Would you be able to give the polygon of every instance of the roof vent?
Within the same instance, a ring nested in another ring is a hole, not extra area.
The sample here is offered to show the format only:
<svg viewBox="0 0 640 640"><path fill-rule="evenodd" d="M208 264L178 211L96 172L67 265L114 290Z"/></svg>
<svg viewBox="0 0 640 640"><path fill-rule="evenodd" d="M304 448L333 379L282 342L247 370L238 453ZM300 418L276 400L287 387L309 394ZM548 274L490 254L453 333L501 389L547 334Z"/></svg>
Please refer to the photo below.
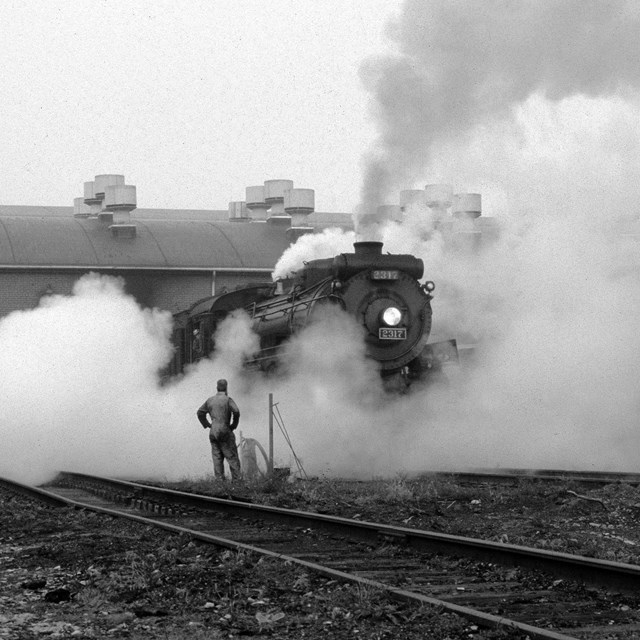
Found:
<svg viewBox="0 0 640 640"><path fill-rule="evenodd" d="M268 180L264 182L264 195L266 204L270 206L269 213L269 220L275 218L276 220L285 217L284 206L284 194L286 190L293 189L293 181L289 180Z"/></svg>
<svg viewBox="0 0 640 640"><path fill-rule="evenodd" d="M105 199L105 195L107 188L111 186L124 185L124 176L119 174L103 174L95 176L94 184L94 195L100 204L101 205L100 210L98 213L98 218L101 222L109 224L113 221L113 211L106 206Z"/></svg>
<svg viewBox="0 0 640 640"><path fill-rule="evenodd" d="M482 234L483 241L492 242L496 240L500 237L501 230L499 222L496 218L483 216L475 220L476 229Z"/></svg>
<svg viewBox="0 0 640 640"><path fill-rule="evenodd" d="M135 185L115 184L105 186L105 192L103 204L103 211L112 216L112 223L109 228L115 237L124 237L131 238L136 236L136 225L131 222L130 212L136 208L137 204L137 195Z"/></svg>
<svg viewBox="0 0 640 640"><path fill-rule="evenodd" d="M291 216L291 225L287 232L287 236L291 242L295 242L300 236L313 232L313 228L307 224L307 218L315 209L315 193L313 189L292 188L285 191L283 204L285 213Z"/></svg>
<svg viewBox="0 0 640 640"><path fill-rule="evenodd" d="M102 209L101 200L95 196L95 181L84 182L84 203L90 207L90 217L97 217Z"/></svg>
<svg viewBox="0 0 640 640"><path fill-rule="evenodd" d="M137 236L137 229L135 224L111 224L109 228L114 238L133 239Z"/></svg>
<svg viewBox="0 0 640 640"><path fill-rule="evenodd" d="M229 203L228 209L229 215L229 221L245 222L250 219L248 210L245 201L234 201Z"/></svg>
<svg viewBox="0 0 640 640"><path fill-rule="evenodd" d="M470 251L474 251L478 249L481 235L476 225L476 219L481 216L481 194L461 193L455 195L453 205L452 213L454 219L452 229L456 237L455 240L457 248Z"/></svg>
<svg viewBox="0 0 640 640"><path fill-rule="evenodd" d="M263 184L259 186L252 186L246 187L246 206L251 212L251 216L253 220L264 221L267 219L267 213L269 209L269 205L265 201L265 188Z"/></svg>
<svg viewBox="0 0 640 640"><path fill-rule="evenodd" d="M88 218L91 214L91 206L85 203L85 199L83 197L74 198L74 218Z"/></svg>
<svg viewBox="0 0 640 640"><path fill-rule="evenodd" d="M432 219L432 223L435 228L444 228L448 215L448 210L451 206L454 199L453 194L453 189L451 185L443 184L429 184L425 186L425 193L426 203L431 211Z"/></svg>
<svg viewBox="0 0 640 640"><path fill-rule="evenodd" d="M459 193L454 196L453 207L453 215L460 218L464 217L474 219L480 217L482 209L481 202L481 194L471 193Z"/></svg>
<svg viewBox="0 0 640 640"><path fill-rule="evenodd" d="M94 185L94 192L96 199L103 200L105 196L105 190L107 186L116 185L124 185L124 175L116 174L103 174L95 176Z"/></svg>
<svg viewBox="0 0 640 640"><path fill-rule="evenodd" d="M306 227L307 216L315 211L315 194L314 189L292 188L284 191L283 204L283 209L286 214L291 216L291 227Z"/></svg>
<svg viewBox="0 0 640 640"><path fill-rule="evenodd" d="M95 184L94 180L89 182L84 182L84 201L86 205L99 204L101 200L95 196Z"/></svg>
<svg viewBox="0 0 640 640"><path fill-rule="evenodd" d="M446 208L450 207L453 201L453 189L451 185L443 184L429 184L425 186L425 194L427 206L432 207L441 207Z"/></svg>

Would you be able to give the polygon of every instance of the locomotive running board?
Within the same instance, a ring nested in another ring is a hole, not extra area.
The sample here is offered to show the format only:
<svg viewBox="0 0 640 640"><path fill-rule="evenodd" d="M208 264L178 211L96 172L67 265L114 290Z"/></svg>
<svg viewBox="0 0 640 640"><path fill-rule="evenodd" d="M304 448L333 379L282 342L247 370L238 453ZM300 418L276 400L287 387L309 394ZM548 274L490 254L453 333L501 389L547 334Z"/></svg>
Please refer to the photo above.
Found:
<svg viewBox="0 0 640 640"><path fill-rule="evenodd" d="M456 340L452 339L448 340L427 344L422 351L420 355L421 359L425 359L430 360L435 363L443 364L448 363L459 363L459 354Z"/></svg>

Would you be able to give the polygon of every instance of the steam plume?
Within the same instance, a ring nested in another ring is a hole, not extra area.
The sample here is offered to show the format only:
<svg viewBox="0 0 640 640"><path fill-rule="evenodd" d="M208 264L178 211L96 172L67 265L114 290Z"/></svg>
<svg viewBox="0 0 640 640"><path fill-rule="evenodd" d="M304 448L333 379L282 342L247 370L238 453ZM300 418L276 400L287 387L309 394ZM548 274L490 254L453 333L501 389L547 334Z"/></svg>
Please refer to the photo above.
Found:
<svg viewBox="0 0 640 640"><path fill-rule="evenodd" d="M361 211L372 211L392 191L414 181L433 158L436 146L441 142L462 141L478 127L515 119L518 106L524 104L531 95L538 95L555 103L572 96L580 95L592 98L627 93L640 85L640 66L636 64L638 35L640 31L640 11L635 3L626 1L566 0L511 2L507 0L473 3L456 0L407 0L399 19L389 26L388 33L397 46L397 55L368 60L361 68L361 77L372 98L372 110L379 127L379 141L366 160L361 202Z"/></svg>

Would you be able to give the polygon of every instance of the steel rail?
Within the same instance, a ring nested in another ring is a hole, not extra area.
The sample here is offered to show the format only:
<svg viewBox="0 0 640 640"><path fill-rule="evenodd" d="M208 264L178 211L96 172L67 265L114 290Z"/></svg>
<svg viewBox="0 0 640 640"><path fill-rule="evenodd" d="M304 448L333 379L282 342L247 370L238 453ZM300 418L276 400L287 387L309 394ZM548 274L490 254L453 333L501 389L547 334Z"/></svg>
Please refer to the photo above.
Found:
<svg viewBox="0 0 640 640"><path fill-rule="evenodd" d="M240 517L257 518L289 525L315 528L367 541L378 541L383 540L424 552L432 553L441 552L472 557L481 560L549 572L553 574L618 591L637 593L640 588L640 566L533 548L442 533L349 519L341 517L223 499L182 492L126 481L67 472L61 475L87 482L97 482L128 490L137 498L171 499L182 504L232 514Z"/></svg>
<svg viewBox="0 0 640 640"><path fill-rule="evenodd" d="M532 640L577 640L576 637L537 627L438 599L402 589L380 582L341 571L316 563L248 544L239 542L150 518L56 496L60 502L78 509L83 509L117 518L122 518L148 526L152 526L175 534L188 536L192 539L224 548L248 552L290 563L333 579L352 583L381 590L397 600L436 607L442 610L459 615L486 628L517 630L526 634ZM38 489L30 493L31 496L45 500L54 494ZM4 481L3 486L11 489L14 483L10 481ZM113 480L114 484L135 485L127 482ZM78 476L83 474L67 474Z"/></svg>
<svg viewBox="0 0 640 640"><path fill-rule="evenodd" d="M70 506L69 500L50 492L37 487L29 486L7 478L0 477L0 487L11 492L29 497L46 503L52 506L59 507L65 507Z"/></svg>
<svg viewBox="0 0 640 640"><path fill-rule="evenodd" d="M579 483L600 485L609 484L628 484L632 486L640 486L640 474L632 472L606 472L555 470L516 469L501 469L497 470L485 469L467 470L442 472L440 471L421 473L417 476L420 478L429 478L450 479L460 482L475 482L482 481L505 482L514 482L525 480L549 482L553 481L560 482L574 481Z"/></svg>

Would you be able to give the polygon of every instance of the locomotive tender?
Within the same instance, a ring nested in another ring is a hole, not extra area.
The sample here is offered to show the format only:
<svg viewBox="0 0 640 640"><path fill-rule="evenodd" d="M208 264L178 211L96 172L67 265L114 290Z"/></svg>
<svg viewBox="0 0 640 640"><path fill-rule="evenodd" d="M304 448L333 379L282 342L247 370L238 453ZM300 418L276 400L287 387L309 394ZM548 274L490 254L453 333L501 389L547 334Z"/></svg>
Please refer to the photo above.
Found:
<svg viewBox="0 0 640 640"><path fill-rule="evenodd" d="M198 301L188 310L174 316L174 358L170 368L171 375L182 372L186 364L196 362L215 350L214 338L218 323L234 310L243 309L251 319L253 331L260 337L260 350L245 364L268 372L278 366L280 352L285 341L318 317L320 309L327 305L338 305L362 327L367 356L376 361L386 388L404 391L413 380L426 380L439 373L444 362L458 358L455 340L427 344L431 329L432 315L431 303L434 283L430 281L420 283L424 270L423 260L410 255L398 254L382 254L382 242L364 241L354 243L354 253L344 253L331 258L312 260L294 274L285 292L281 282L251 285Z"/></svg>

